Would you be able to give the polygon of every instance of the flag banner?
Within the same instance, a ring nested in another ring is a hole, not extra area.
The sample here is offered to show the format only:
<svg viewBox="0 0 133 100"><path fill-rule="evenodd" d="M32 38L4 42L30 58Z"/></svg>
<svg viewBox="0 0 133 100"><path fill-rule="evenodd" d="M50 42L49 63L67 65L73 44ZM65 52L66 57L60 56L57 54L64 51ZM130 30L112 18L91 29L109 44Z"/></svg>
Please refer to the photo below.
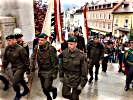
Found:
<svg viewBox="0 0 133 100"><path fill-rule="evenodd" d="M48 7L45 19L43 25L42 33L43 33L47 34L50 38L51 34L51 20L52 16L51 16L54 11L53 8L54 10L54 6L53 2L54 4L53 0L48 0Z"/></svg>
<svg viewBox="0 0 133 100"><path fill-rule="evenodd" d="M61 16L61 7L60 0L54 0L54 11L55 21L56 33L57 41L60 43L62 43L63 39L62 34L62 29Z"/></svg>
<svg viewBox="0 0 133 100"><path fill-rule="evenodd" d="M87 44L88 36L89 35L88 31L89 33L88 28L87 16L86 12L87 12L86 4L83 8L84 21L84 25L85 33L84 31L83 36L85 39L85 44Z"/></svg>

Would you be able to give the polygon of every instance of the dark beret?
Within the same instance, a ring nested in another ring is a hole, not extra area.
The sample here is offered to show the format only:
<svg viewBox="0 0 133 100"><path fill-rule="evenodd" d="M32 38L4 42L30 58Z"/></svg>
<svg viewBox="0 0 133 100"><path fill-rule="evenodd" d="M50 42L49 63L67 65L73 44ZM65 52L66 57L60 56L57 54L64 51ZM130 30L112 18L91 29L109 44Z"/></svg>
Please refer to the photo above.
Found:
<svg viewBox="0 0 133 100"><path fill-rule="evenodd" d="M68 38L67 42L77 42L77 37L73 36L72 36Z"/></svg>
<svg viewBox="0 0 133 100"><path fill-rule="evenodd" d="M11 39L15 39L15 35L8 35L6 38L6 40Z"/></svg>

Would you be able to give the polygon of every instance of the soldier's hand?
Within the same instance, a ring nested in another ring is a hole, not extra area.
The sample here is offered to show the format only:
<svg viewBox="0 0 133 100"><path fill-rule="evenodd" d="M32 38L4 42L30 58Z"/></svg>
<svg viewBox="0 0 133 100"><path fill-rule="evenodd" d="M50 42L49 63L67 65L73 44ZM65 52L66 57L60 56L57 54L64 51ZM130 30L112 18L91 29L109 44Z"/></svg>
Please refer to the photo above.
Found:
<svg viewBox="0 0 133 100"><path fill-rule="evenodd" d="M77 88L78 90L82 90L83 89L80 84Z"/></svg>

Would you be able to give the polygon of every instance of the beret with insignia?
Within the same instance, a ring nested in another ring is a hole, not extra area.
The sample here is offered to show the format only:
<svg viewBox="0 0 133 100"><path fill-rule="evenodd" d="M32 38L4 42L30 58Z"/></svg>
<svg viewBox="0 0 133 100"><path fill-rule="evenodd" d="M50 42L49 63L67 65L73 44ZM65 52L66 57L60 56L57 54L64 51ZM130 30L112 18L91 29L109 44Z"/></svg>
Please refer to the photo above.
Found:
<svg viewBox="0 0 133 100"><path fill-rule="evenodd" d="M48 37L45 33L41 33L38 37L39 38L47 38Z"/></svg>
<svg viewBox="0 0 133 100"><path fill-rule="evenodd" d="M77 37L73 36L72 36L68 38L67 42L77 42Z"/></svg>

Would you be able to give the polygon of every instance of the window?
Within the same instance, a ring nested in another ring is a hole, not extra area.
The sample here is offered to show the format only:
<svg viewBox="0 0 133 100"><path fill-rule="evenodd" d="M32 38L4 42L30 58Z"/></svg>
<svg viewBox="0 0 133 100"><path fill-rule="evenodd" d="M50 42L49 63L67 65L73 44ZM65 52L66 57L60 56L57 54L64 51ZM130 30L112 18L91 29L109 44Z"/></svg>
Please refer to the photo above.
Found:
<svg viewBox="0 0 133 100"><path fill-rule="evenodd" d="M115 26L118 26L118 17L115 21Z"/></svg>
<svg viewBox="0 0 133 100"><path fill-rule="evenodd" d="M111 19L111 15L109 13L109 19Z"/></svg>
<svg viewBox="0 0 133 100"><path fill-rule="evenodd" d="M124 27L128 27L128 19L125 19Z"/></svg>
<svg viewBox="0 0 133 100"><path fill-rule="evenodd" d="M108 29L111 29L111 24L108 24Z"/></svg>

